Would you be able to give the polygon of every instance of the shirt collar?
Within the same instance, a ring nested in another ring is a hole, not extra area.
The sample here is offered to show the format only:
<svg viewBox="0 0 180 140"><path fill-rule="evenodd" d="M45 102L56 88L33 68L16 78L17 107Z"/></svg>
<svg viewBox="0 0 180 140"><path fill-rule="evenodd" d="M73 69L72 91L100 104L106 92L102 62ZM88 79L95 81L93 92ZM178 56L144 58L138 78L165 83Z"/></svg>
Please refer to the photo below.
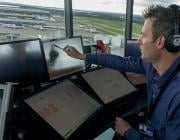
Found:
<svg viewBox="0 0 180 140"><path fill-rule="evenodd" d="M164 82L165 84L168 79L169 81L169 78L176 68L180 63L180 58L178 55L178 57L173 63L170 67L163 75L159 77L159 86L162 87L160 86L164 85Z"/></svg>

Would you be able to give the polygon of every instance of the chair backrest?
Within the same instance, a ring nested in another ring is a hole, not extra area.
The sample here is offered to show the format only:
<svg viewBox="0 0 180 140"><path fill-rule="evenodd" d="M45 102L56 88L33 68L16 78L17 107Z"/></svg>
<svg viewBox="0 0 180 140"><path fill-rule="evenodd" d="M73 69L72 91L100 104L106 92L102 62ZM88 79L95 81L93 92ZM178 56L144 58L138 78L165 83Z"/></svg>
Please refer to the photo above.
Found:
<svg viewBox="0 0 180 140"><path fill-rule="evenodd" d="M125 57L131 56L134 57L140 57L141 55L141 53L138 45L137 40L133 39L126 39L125 50Z"/></svg>

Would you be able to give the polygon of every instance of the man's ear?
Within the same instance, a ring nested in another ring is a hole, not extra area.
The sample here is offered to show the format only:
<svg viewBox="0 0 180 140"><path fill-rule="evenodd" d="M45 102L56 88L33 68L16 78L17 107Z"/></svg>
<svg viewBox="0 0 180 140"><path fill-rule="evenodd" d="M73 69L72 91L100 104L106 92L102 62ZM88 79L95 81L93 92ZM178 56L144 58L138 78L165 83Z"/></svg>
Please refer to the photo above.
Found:
<svg viewBox="0 0 180 140"><path fill-rule="evenodd" d="M156 44L159 49L163 49L165 46L165 42L166 38L162 35L160 36L159 36L156 42Z"/></svg>

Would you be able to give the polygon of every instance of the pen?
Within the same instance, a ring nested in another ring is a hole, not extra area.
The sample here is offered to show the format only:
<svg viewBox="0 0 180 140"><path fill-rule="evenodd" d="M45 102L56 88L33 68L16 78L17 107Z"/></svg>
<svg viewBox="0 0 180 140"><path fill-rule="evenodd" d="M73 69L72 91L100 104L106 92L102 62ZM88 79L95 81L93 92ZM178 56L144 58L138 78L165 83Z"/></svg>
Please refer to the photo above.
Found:
<svg viewBox="0 0 180 140"><path fill-rule="evenodd" d="M52 46L59 48L63 50L65 49L55 44L52 44Z"/></svg>

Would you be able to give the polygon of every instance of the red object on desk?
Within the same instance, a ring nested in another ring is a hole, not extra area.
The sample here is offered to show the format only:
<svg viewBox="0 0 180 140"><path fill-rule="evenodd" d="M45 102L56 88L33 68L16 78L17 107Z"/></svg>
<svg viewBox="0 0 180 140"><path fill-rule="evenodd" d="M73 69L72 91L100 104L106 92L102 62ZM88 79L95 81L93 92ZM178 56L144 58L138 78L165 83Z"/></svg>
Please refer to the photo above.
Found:
<svg viewBox="0 0 180 140"><path fill-rule="evenodd" d="M98 40L96 41L98 49L102 51L102 53L106 53L106 47L102 40Z"/></svg>

